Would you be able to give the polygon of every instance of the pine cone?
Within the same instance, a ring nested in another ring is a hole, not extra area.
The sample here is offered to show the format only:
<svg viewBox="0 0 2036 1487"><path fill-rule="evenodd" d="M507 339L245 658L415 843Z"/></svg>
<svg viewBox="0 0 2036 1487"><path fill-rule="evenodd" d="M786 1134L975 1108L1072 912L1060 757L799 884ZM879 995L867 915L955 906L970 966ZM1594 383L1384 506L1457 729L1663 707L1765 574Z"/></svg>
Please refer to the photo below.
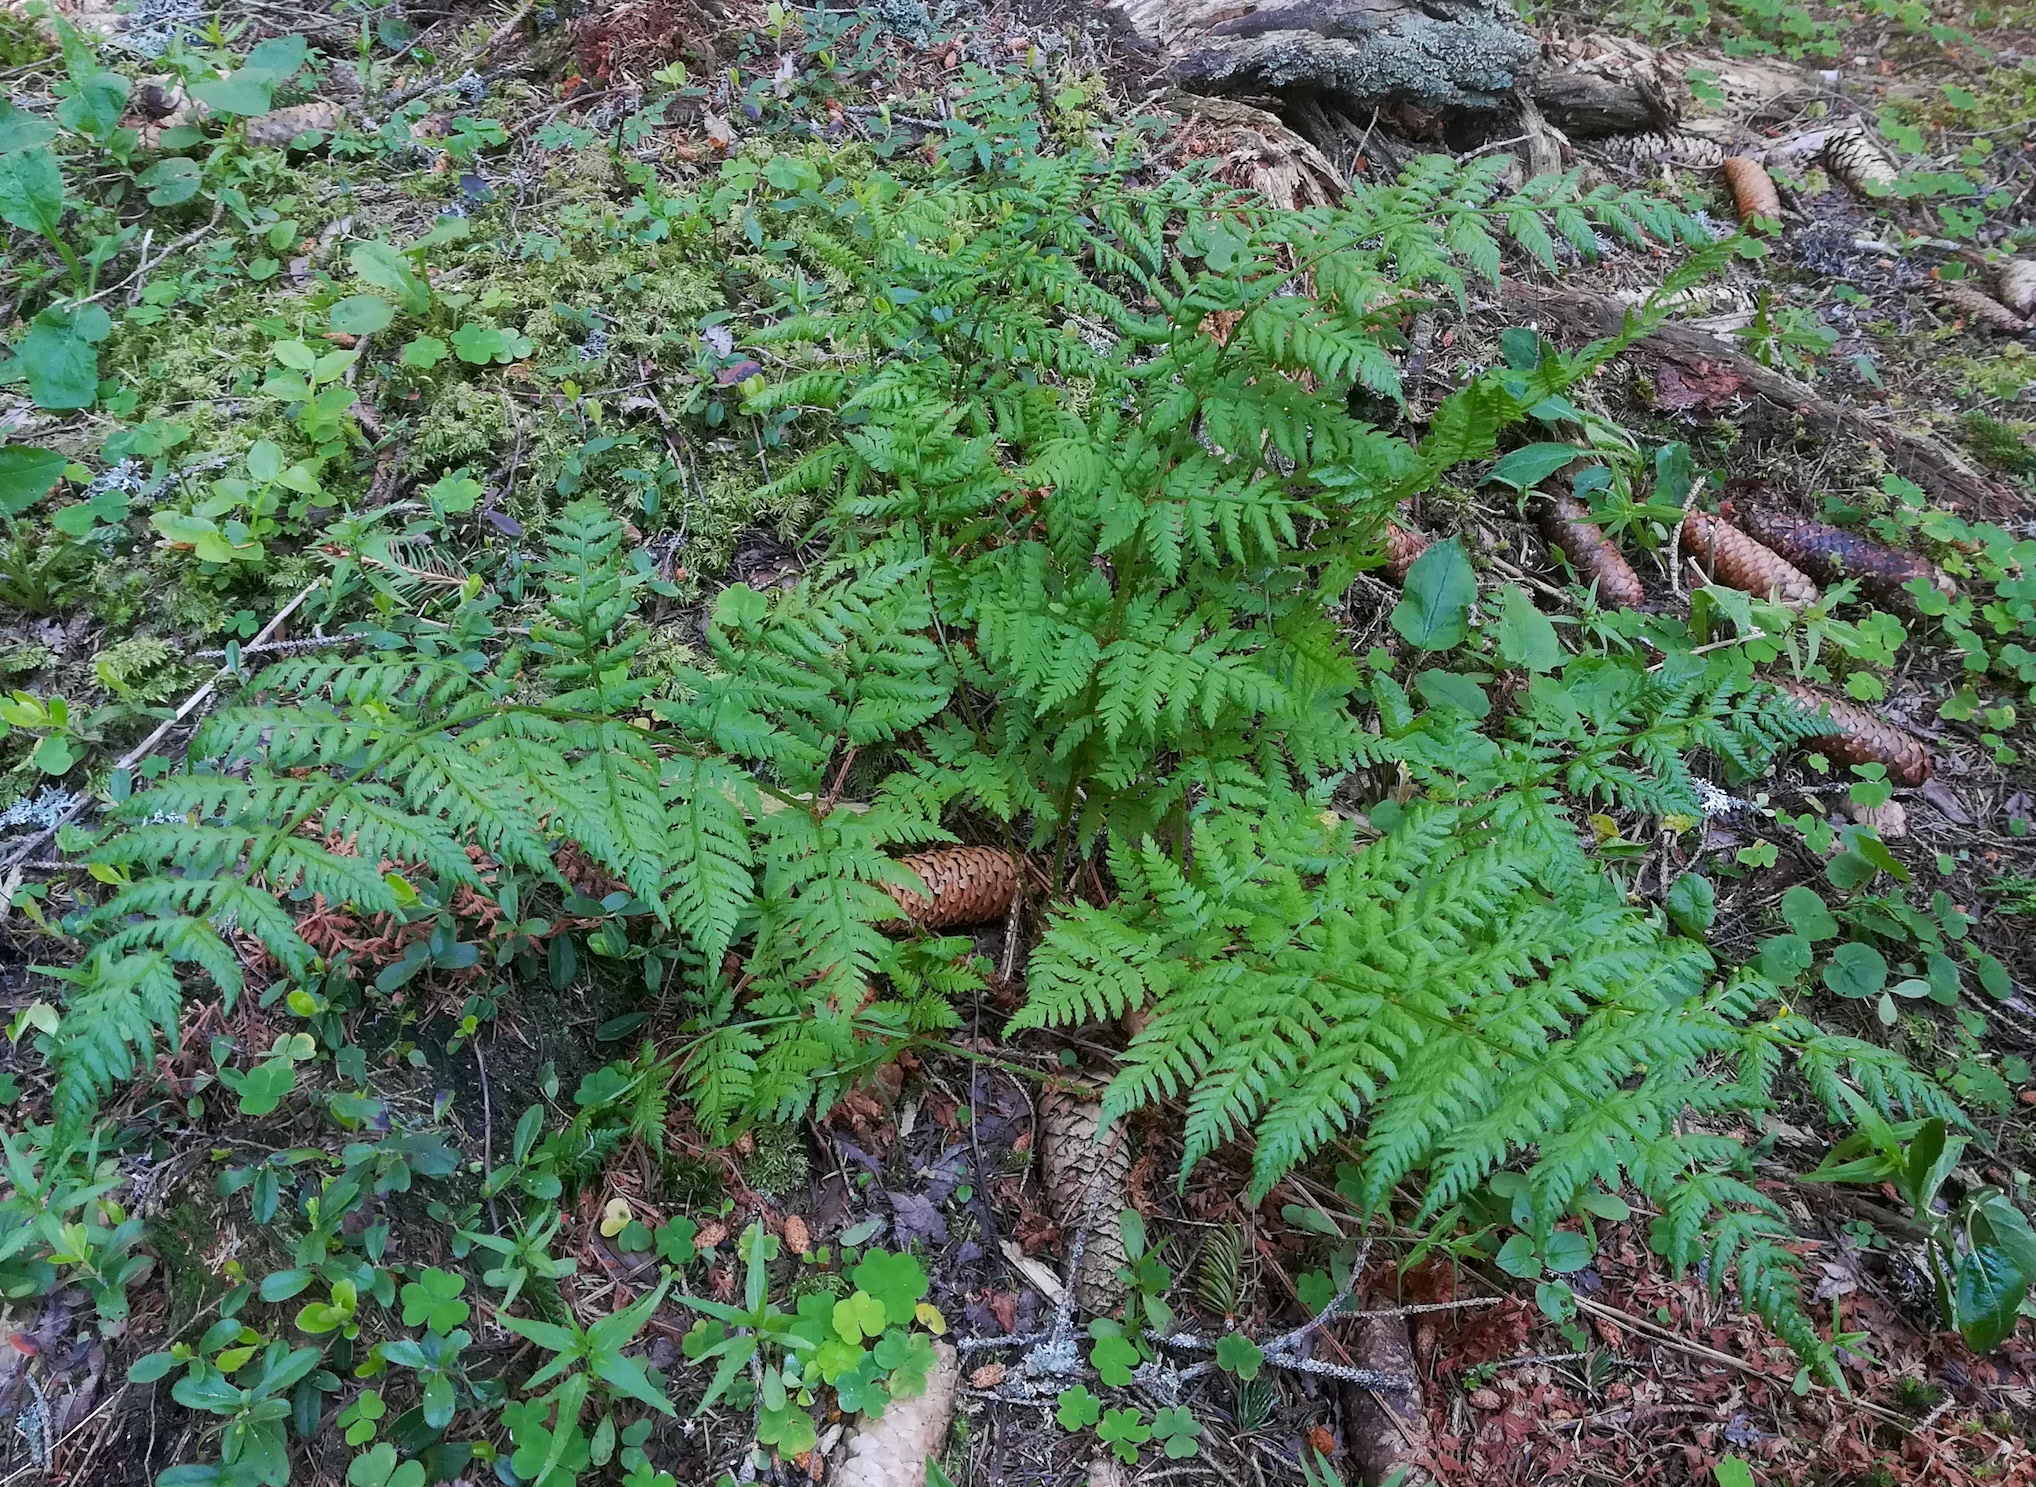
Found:
<svg viewBox="0 0 2036 1487"><path fill-rule="evenodd" d="M1772 685L1812 713L1821 714L1828 710L1829 731L1816 735L1818 750L1840 765L1879 763L1886 767L1890 780L1905 786L1918 786L1928 779L1932 769L1928 749L1921 741L1863 707L1792 680L1773 680Z"/></svg>
<svg viewBox="0 0 2036 1487"><path fill-rule="evenodd" d="M1862 128L1852 128L1833 134L1822 151L1822 161L1829 172L1856 193L1871 196L1883 194L1895 186L1898 173L1878 143Z"/></svg>
<svg viewBox="0 0 2036 1487"><path fill-rule="evenodd" d="M1128 1133L1122 1121L1100 1129L1101 1104L1060 1089L1048 1089L1040 1099L1042 1168L1048 1205L1063 1234L1063 1247L1071 1256L1075 1235L1086 1233L1082 1266L1070 1279L1078 1305L1095 1313L1107 1313L1123 1299L1125 1289L1115 1273L1128 1262L1117 1217L1127 1205L1131 1158Z"/></svg>
<svg viewBox="0 0 2036 1487"><path fill-rule="evenodd" d="M1739 221L1744 225L1757 217L1779 222L1781 211L1780 199L1769 174L1758 161L1745 156L1732 156L1721 161L1721 169L1731 191Z"/></svg>
<svg viewBox="0 0 2036 1487"><path fill-rule="evenodd" d="M1744 531L1799 568L1828 584L1854 578L1873 596L1892 601L1909 600L1902 586L1917 577L1948 595L1957 592L1951 580L1925 558L1895 549L1846 529L1765 508L1729 509L1725 514Z"/></svg>
<svg viewBox="0 0 2036 1487"><path fill-rule="evenodd" d="M1586 148L1599 156L1634 164L1663 163L1698 169L1717 167L1724 157L1724 147L1717 142L1694 132L1677 129L1616 136L1590 141Z"/></svg>
<svg viewBox="0 0 2036 1487"><path fill-rule="evenodd" d="M2002 266L1997 274L1995 297L2011 311L2026 318L2036 311L2036 261L2017 259Z"/></svg>
<svg viewBox="0 0 2036 1487"><path fill-rule="evenodd" d="M253 147L284 147L300 135L310 132L330 133L339 126L344 116L337 105L322 100L271 111L247 120L244 126L244 142Z"/></svg>
<svg viewBox="0 0 2036 1487"><path fill-rule="evenodd" d="M1978 290L1962 284L1938 285L1937 296L1944 305L1968 319L1988 326L2005 334L2018 335L2031 329L2030 322L2006 306Z"/></svg>
<svg viewBox="0 0 2036 1487"><path fill-rule="evenodd" d="M1431 545L1432 538L1389 521L1385 524L1383 536L1386 557L1385 572L1395 585L1403 585L1414 561Z"/></svg>
<svg viewBox="0 0 2036 1487"><path fill-rule="evenodd" d="M1637 575L1615 543L1605 537L1600 528L1591 520L1588 504L1572 495L1549 495L1538 503L1539 525L1551 547L1558 548L1585 582L1595 581L1600 604L1606 608L1639 608L1645 603L1645 594Z"/></svg>
<svg viewBox="0 0 2036 1487"><path fill-rule="evenodd" d="M1787 605L1805 605L1815 603L1819 593L1813 581L1779 555L1731 525L1705 512L1693 509L1686 513L1682 526L1682 548L1696 560L1703 574L1712 581Z"/></svg>
<svg viewBox="0 0 2036 1487"><path fill-rule="evenodd" d="M1000 848L966 846L944 848L900 859L931 889L931 898L886 885L886 890L919 928L932 930L989 922L1006 916L1019 889L1019 869L1011 854Z"/></svg>

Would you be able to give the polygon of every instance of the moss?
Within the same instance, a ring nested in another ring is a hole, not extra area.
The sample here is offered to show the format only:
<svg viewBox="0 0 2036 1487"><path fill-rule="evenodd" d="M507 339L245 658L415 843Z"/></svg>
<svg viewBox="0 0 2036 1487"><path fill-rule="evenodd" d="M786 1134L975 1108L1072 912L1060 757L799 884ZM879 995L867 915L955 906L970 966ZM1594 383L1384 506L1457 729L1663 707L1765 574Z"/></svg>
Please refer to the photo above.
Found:
<svg viewBox="0 0 2036 1487"><path fill-rule="evenodd" d="M418 474L434 473L462 465L492 466L496 450L508 447L511 429L503 391L471 382L451 372L426 395L425 410L414 431L405 465L406 472Z"/></svg>
<svg viewBox="0 0 2036 1487"><path fill-rule="evenodd" d="M811 1180L811 1157L805 1136L798 1128L788 1125L759 1125L751 1132L755 1148L742 1162L744 1180L758 1192L768 1197L793 1191Z"/></svg>
<svg viewBox="0 0 2036 1487"><path fill-rule="evenodd" d="M0 645L0 677L13 677L29 675L41 670L54 659L54 653L47 646L31 642L17 642Z"/></svg>
<svg viewBox="0 0 2036 1487"><path fill-rule="evenodd" d="M97 652L92 661L93 674L102 688L125 701L152 703L164 701L183 684L189 673L176 662L178 651L156 636L132 636Z"/></svg>
<svg viewBox="0 0 2036 1487"><path fill-rule="evenodd" d="M2036 475L2036 444L2032 444L2026 427L2013 426L1974 409L1964 414L1961 423L1966 442L1978 458L1991 467L2015 475Z"/></svg>
<svg viewBox="0 0 2036 1487"><path fill-rule="evenodd" d="M701 657L693 642L699 633L691 621L649 627L646 639L637 653L637 666L643 674L663 678L654 695L667 698L677 694L672 674L679 668L697 666Z"/></svg>

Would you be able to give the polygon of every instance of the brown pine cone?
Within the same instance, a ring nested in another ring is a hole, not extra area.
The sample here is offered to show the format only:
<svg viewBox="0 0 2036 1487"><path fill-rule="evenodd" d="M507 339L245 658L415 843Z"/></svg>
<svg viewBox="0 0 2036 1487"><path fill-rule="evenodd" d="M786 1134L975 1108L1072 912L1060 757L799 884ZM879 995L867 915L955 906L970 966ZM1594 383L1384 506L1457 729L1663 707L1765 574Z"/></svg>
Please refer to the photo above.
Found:
<svg viewBox="0 0 2036 1487"><path fill-rule="evenodd" d="M1781 206L1778 194L1770 176L1761 163L1748 157L1732 156L1721 161L1721 170L1733 196L1737 217L1743 225L1758 217L1779 222Z"/></svg>
<svg viewBox="0 0 2036 1487"><path fill-rule="evenodd" d="M2017 259L2002 266L1998 272L1995 283L1995 298L2009 310L2025 318L2036 313L2036 261Z"/></svg>
<svg viewBox="0 0 2036 1487"><path fill-rule="evenodd" d="M1389 520L1384 526L1383 539L1386 558L1385 573L1394 584L1403 586L1413 563L1431 544L1431 539L1425 534L1403 527Z"/></svg>
<svg viewBox="0 0 2036 1487"><path fill-rule="evenodd" d="M1867 196L1881 195L1896 186L1898 173L1878 143L1862 128L1849 128L1831 135L1822 153L1822 162L1830 173L1855 192Z"/></svg>
<svg viewBox="0 0 2036 1487"><path fill-rule="evenodd" d="M1937 297L1948 308L1969 320L1986 325L2005 334L2018 335L2031 329L2031 323L2005 305L1978 290L1963 284L1945 284L1937 287Z"/></svg>
<svg viewBox="0 0 2036 1487"><path fill-rule="evenodd" d="M1867 709L1790 679L1773 680L1772 685L1814 715L1828 711L1829 731L1816 736L1816 749L1840 765L1879 763L1886 767L1890 780L1905 786L1918 786L1928 779L1931 772L1930 752L1921 741Z"/></svg>
<svg viewBox="0 0 2036 1487"><path fill-rule="evenodd" d="M1949 596L1957 591L1949 578L1923 557L1889 547L1850 530L1768 509L1732 507L1729 502L1723 514L1748 534L1797 567L1828 584L1856 578L1866 592L1884 600L1910 600L1902 586L1917 577Z"/></svg>
<svg viewBox="0 0 2036 1487"><path fill-rule="evenodd" d="M1069 1276L1079 1305L1094 1312L1107 1313L1122 1301L1127 1289L1117 1272L1129 1262L1117 1216L1129 1205L1128 1186L1132 1164L1129 1133L1122 1119L1106 1127L1101 1122L1101 1104L1052 1087L1041 1094L1039 1105L1041 1155L1045 1194L1052 1217L1063 1233L1063 1249L1071 1254L1076 1234L1087 1233L1080 1272Z"/></svg>
<svg viewBox="0 0 2036 1487"><path fill-rule="evenodd" d="M1585 582L1595 581L1600 604L1607 609L1642 607L1646 597L1636 573L1617 546L1591 521L1588 503L1571 495L1546 495L1537 504L1538 522L1548 542L1562 553Z"/></svg>
<svg viewBox="0 0 2036 1487"><path fill-rule="evenodd" d="M1694 508L1685 514L1681 532L1682 546L1709 580L1787 605L1805 605L1815 603L1819 593L1813 581L1783 558L1725 521Z"/></svg>
<svg viewBox="0 0 2036 1487"><path fill-rule="evenodd" d="M999 920L1008 913L1019 886L1018 865L1006 850L988 847L966 846L942 848L901 858L901 864L917 874L933 893L930 899L886 884L886 890L919 928L934 930Z"/></svg>

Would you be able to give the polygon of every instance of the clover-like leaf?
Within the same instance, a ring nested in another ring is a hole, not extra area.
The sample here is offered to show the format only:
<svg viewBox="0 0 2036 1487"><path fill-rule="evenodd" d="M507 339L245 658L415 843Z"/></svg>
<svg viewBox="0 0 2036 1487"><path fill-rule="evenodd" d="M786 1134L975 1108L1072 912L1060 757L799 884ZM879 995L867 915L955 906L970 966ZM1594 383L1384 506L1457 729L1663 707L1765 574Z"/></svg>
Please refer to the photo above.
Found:
<svg viewBox="0 0 2036 1487"><path fill-rule="evenodd" d="M1203 1428L1186 1407L1168 1407L1157 1410L1152 1422L1151 1437L1163 1444L1166 1456L1171 1459L1184 1459L1196 1455L1199 1449L1198 1438L1203 1434Z"/></svg>
<svg viewBox="0 0 2036 1487"><path fill-rule="evenodd" d="M1101 1402L1083 1386L1078 1384L1065 1389L1058 1395L1056 1417L1062 1428L1070 1432L1095 1425L1100 1418Z"/></svg>
<svg viewBox="0 0 2036 1487"><path fill-rule="evenodd" d="M928 1279L922 1262L910 1253L893 1253L878 1249L869 1251L853 1270L851 1277L858 1289L881 1302L892 1325L907 1326L913 1321L918 1302L928 1293Z"/></svg>
<svg viewBox="0 0 2036 1487"><path fill-rule="evenodd" d="M832 1320L834 1331L845 1342L859 1344L863 1339L881 1336L887 1324L888 1310L882 1301L861 1290L834 1301Z"/></svg>
<svg viewBox="0 0 2036 1487"><path fill-rule="evenodd" d="M1218 1339L1215 1348L1215 1360L1219 1368L1245 1381L1255 1379L1262 1367L1264 1355L1262 1349L1249 1337L1233 1333Z"/></svg>

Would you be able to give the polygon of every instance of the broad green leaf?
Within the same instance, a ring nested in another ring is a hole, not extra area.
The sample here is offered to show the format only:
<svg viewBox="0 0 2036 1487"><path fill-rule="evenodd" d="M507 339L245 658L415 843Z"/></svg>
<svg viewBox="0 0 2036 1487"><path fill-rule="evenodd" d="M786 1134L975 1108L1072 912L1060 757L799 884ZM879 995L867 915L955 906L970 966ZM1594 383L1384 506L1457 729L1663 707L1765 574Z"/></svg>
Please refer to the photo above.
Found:
<svg viewBox="0 0 2036 1487"><path fill-rule="evenodd" d="M1584 454L1577 447L1566 443L1537 443L1511 451L1496 462L1483 483L1500 483L1517 490L1530 489Z"/></svg>
<svg viewBox="0 0 2036 1487"><path fill-rule="evenodd" d="M1568 1230L1556 1230L1549 1235L1543 1249L1544 1257L1549 1270L1558 1274L1571 1274L1582 1270L1588 1266L1592 1257L1591 1245L1582 1234Z"/></svg>
<svg viewBox="0 0 2036 1487"><path fill-rule="evenodd" d="M1263 1364L1263 1351L1253 1340L1241 1334L1232 1333L1218 1339L1215 1348L1215 1360L1219 1368L1249 1382L1258 1375Z"/></svg>
<svg viewBox="0 0 2036 1487"><path fill-rule="evenodd" d="M1878 994L1888 980L1888 966L1880 952L1871 946L1856 942L1848 942L1837 947L1821 975L1825 986L1840 997L1861 999Z"/></svg>
<svg viewBox="0 0 2036 1487"><path fill-rule="evenodd" d="M2013 1331L2023 1298L2031 1283L2011 1258L2000 1249L1981 1247L1966 1254L1959 1264L1954 1300L1955 1319L1960 1333L1974 1353L1988 1353Z"/></svg>
<svg viewBox="0 0 2036 1487"><path fill-rule="evenodd" d="M137 177L137 184L148 189L147 201L152 205L162 207L177 205L189 200L197 194L202 184L201 172L195 162L181 157L168 157L158 161Z"/></svg>
<svg viewBox="0 0 2036 1487"><path fill-rule="evenodd" d="M189 90L192 97L215 113L243 117L256 116L270 111L276 79L268 73L243 68L225 77L195 84Z"/></svg>
<svg viewBox="0 0 2036 1487"><path fill-rule="evenodd" d="M55 139L60 131L52 124L33 116L4 97L0 97L0 156L37 148Z"/></svg>
<svg viewBox="0 0 2036 1487"><path fill-rule="evenodd" d="M1814 957L1813 949L1807 938L1794 934L1783 934L1771 937L1763 943L1757 961L1761 974L1778 985L1786 985L1810 967Z"/></svg>
<svg viewBox="0 0 2036 1487"><path fill-rule="evenodd" d="M395 307L378 295L356 295L337 301L329 310L329 322L333 330L346 334L357 335L371 334L387 327L394 319Z"/></svg>
<svg viewBox="0 0 2036 1487"><path fill-rule="evenodd" d="M1525 589L1509 583L1501 590L1498 621L1493 628L1502 662L1511 667L1520 667L1533 671L1551 671L1562 665L1565 655L1552 622L1535 605Z"/></svg>
<svg viewBox="0 0 2036 1487"><path fill-rule="evenodd" d="M39 313L18 349L18 360L36 406L53 411L88 408L96 401L98 388L98 345L111 331L110 316L96 304L71 310L52 308Z"/></svg>
<svg viewBox="0 0 2036 1487"><path fill-rule="evenodd" d="M1714 1464L1713 1471L1715 1487L1758 1487L1750 1467L1744 1459L1735 1455L1722 1458Z"/></svg>
<svg viewBox="0 0 2036 1487"><path fill-rule="evenodd" d="M1476 580L1459 540L1452 538L1432 545L1415 560L1408 574L1402 599L1391 615L1392 627L1409 643L1424 650L1446 650L1462 642L1469 633L1468 614L1477 594Z"/></svg>
<svg viewBox="0 0 2036 1487"><path fill-rule="evenodd" d="M413 268L409 259L394 246L379 242L368 242L355 245L349 260L357 275L368 284L396 295L399 304L407 313L420 314L430 307L430 288Z"/></svg>
<svg viewBox="0 0 2036 1487"><path fill-rule="evenodd" d="M1666 909L1672 921L1687 934L1700 939L1716 918L1715 889L1708 879L1697 873L1685 872L1672 885L1666 900Z"/></svg>
<svg viewBox="0 0 2036 1487"><path fill-rule="evenodd" d="M2029 1278L2036 1281L2036 1235L2027 1218L2009 1197L1997 1190L1988 1189L1977 1200L1969 1229L1975 1246L2000 1250Z"/></svg>
<svg viewBox="0 0 2036 1487"><path fill-rule="evenodd" d="M57 236L63 215L64 187L62 173L52 152L46 147L0 155L0 219L27 231L48 237Z"/></svg>
<svg viewBox="0 0 2036 1487"><path fill-rule="evenodd" d="M66 461L62 455L53 451L28 445L16 445L0 449L0 512L10 517L22 515L53 488L62 474Z"/></svg>
<svg viewBox="0 0 2036 1487"><path fill-rule="evenodd" d="M1431 705L1457 708L1477 719L1487 718L1491 710L1491 704L1483 689L1469 677L1429 667L1416 675L1415 688Z"/></svg>
<svg viewBox="0 0 2036 1487"><path fill-rule="evenodd" d="M1812 942L1836 937L1840 927L1820 896L1811 889L1798 885L1788 889L1781 898L1780 911L1784 920L1796 934Z"/></svg>

